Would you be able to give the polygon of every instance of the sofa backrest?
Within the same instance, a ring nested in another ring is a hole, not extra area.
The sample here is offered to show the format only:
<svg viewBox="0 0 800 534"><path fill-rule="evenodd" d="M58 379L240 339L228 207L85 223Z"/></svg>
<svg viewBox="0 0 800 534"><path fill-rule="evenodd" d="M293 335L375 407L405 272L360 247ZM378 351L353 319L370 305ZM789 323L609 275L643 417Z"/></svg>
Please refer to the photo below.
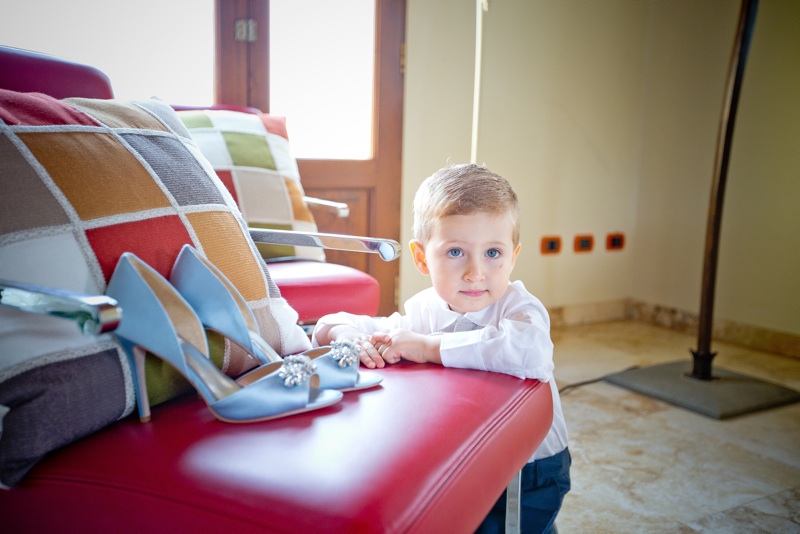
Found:
<svg viewBox="0 0 800 534"><path fill-rule="evenodd" d="M0 88L21 92L37 92L46 94L58 99L77 97L104 99L112 99L114 95L109 78L101 71L93 67L40 53L6 46L0 46Z"/></svg>

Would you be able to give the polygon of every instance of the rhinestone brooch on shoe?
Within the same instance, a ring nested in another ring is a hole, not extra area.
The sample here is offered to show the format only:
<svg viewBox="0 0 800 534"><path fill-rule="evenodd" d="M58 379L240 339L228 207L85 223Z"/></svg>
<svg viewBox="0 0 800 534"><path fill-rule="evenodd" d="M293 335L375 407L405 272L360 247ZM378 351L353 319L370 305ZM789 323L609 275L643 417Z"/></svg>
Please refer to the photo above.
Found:
<svg viewBox="0 0 800 534"><path fill-rule="evenodd" d="M353 342L345 340L331 343L331 357L338 362L338 367L346 367L355 364L358 360L361 349Z"/></svg>
<svg viewBox="0 0 800 534"><path fill-rule="evenodd" d="M284 381L284 385L287 387L297 386L307 381L316 370L316 366L307 356L301 355L291 355L284 358L283 363L279 371L279 375Z"/></svg>

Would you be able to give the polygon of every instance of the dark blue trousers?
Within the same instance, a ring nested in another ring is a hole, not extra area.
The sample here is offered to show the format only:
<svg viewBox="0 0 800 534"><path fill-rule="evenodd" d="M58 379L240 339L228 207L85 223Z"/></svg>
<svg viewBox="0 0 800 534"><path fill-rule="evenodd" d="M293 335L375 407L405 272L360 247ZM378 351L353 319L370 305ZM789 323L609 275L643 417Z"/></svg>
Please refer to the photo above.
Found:
<svg viewBox="0 0 800 534"><path fill-rule="evenodd" d="M536 534L553 532L556 517L561 507L564 497L570 489L570 475L571 457L569 451L565 450L552 456L524 465L521 475L521 532L527 534ZM506 491L505 490L476 532L480 534L503 534L505 530Z"/></svg>

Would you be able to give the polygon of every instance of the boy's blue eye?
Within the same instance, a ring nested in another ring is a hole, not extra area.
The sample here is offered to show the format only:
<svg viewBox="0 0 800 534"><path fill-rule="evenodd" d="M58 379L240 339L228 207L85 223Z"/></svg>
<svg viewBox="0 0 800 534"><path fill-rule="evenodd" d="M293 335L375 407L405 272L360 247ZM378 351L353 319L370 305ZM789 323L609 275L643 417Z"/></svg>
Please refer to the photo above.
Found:
<svg viewBox="0 0 800 534"><path fill-rule="evenodd" d="M498 258L501 254L501 252L497 249L489 249L486 253L487 256L492 259Z"/></svg>
<svg viewBox="0 0 800 534"><path fill-rule="evenodd" d="M447 251L448 256L455 258L461 257L463 254L462 250L457 248L455 248Z"/></svg>

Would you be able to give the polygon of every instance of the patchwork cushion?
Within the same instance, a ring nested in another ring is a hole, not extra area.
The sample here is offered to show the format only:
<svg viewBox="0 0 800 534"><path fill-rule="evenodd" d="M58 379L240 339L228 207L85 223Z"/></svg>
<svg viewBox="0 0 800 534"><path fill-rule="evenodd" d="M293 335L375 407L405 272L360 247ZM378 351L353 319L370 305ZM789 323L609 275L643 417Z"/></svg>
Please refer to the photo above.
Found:
<svg viewBox="0 0 800 534"><path fill-rule="evenodd" d="M44 95L0 90L0 269L2 278L90 294L103 294L120 254L130 250L167 277L183 244L192 244L231 279L253 310L264 338L282 355L309 349L308 339L297 325L297 313L282 299L248 233L239 209L172 109L157 101L129 102L75 98L59 101ZM11 486L43 455L131 413L135 404L127 359L112 334L85 338L74 323L58 318L29 314L0 305L0 415L0 483ZM152 405L173 397L190 387L166 362L148 357L147 381ZM251 358L219 337L210 337L212 358L228 375L238 375L255 365Z"/></svg>
<svg viewBox="0 0 800 534"><path fill-rule="evenodd" d="M285 118L266 114L253 114L227 110L193 110L177 112L193 138L237 203L245 219L251 227L316 232L317 228L312 214L305 201L297 164L290 151ZM325 257L321 248L258 244L261 254L268 260L291 258L300 258L324 261Z"/></svg>

